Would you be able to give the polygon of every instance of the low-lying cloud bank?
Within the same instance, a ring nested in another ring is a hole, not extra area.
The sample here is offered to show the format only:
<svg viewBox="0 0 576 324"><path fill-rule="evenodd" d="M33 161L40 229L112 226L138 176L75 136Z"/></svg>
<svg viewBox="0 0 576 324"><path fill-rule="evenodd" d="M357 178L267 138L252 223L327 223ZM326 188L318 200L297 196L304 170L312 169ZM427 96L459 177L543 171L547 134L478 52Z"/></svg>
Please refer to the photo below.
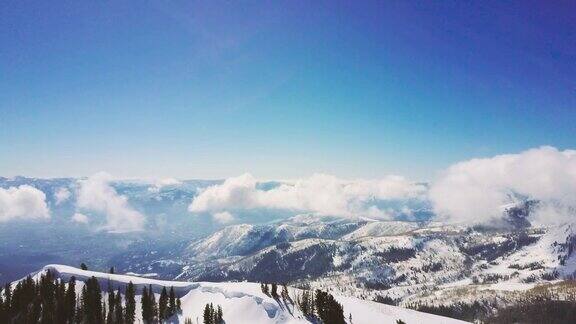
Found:
<svg viewBox="0 0 576 324"><path fill-rule="evenodd" d="M145 219L142 214L131 207L126 196L120 195L115 190L110 184L112 178L108 173L101 172L79 182L80 186L78 191L77 204L79 208L104 214L106 218L106 222L104 229L113 232L129 232L143 230ZM84 222L88 222L87 218Z"/></svg>
<svg viewBox="0 0 576 324"><path fill-rule="evenodd" d="M395 210L384 208L377 202L409 199L431 205L437 220L452 223L470 224L493 223L503 220L505 206L528 199L540 201L528 220L535 223L548 224L575 221L576 199L576 150L561 151L553 147L545 146L514 154L499 155L490 158L474 159L457 163L446 169L428 186L411 181L399 176L389 176L379 180L345 180L329 175L319 174L292 182L284 182L273 188L263 189L252 175L247 174L227 179L224 183L206 188L189 205L189 211L195 213L222 213L227 211L261 209L291 210L297 212L310 212L327 215L354 217L362 216L374 218L389 219L402 215L409 215L412 211L405 206Z"/></svg>
<svg viewBox="0 0 576 324"><path fill-rule="evenodd" d="M380 218L391 218L390 211L378 208L377 201L406 199L415 198L421 199L427 190L424 185L411 182L400 176L391 176L378 180L344 180L330 175L316 174L310 177L291 182L284 182L273 188L267 190L259 188L257 180L251 174L245 174L240 176L227 179L223 184L208 187L197 196L189 206L189 211L197 213L204 212L216 213L231 210L256 209L283 209L304 212L313 212L325 215L348 216L364 216Z"/></svg>
<svg viewBox="0 0 576 324"><path fill-rule="evenodd" d="M531 217L532 221L545 224L572 221L576 220L573 209L576 205L576 150L561 150L548 146L528 150L517 154L498 155L491 158L475 159L458 163L449 167L431 187L429 197L439 220L462 223L486 223L503 217L501 206L518 201L519 197L541 201L540 206Z"/></svg>
<svg viewBox="0 0 576 324"><path fill-rule="evenodd" d="M16 187L11 187L7 189L0 188L0 222L3 222L18 219L45 219L50 217L50 212L46 202L46 195L41 191L29 185L23 185Z"/></svg>

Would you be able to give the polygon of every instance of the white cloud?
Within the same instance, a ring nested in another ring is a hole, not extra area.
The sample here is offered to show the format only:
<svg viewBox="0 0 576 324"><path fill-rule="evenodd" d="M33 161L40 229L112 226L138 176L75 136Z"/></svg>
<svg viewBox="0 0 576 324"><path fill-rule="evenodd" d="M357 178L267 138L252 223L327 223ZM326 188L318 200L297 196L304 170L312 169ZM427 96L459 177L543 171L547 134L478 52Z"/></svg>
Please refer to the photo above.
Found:
<svg viewBox="0 0 576 324"><path fill-rule="evenodd" d="M113 179L109 174L101 172L94 175L85 180L80 181L80 185L77 202L77 207L102 213L106 216L106 221L105 229L114 232L126 232L142 230L145 220L143 215L132 208L128 202L127 197L118 194L114 188L108 183Z"/></svg>
<svg viewBox="0 0 576 324"><path fill-rule="evenodd" d="M285 182L274 188L267 190L257 188L257 180L249 174L245 174L238 177L229 178L222 184L209 187L200 193L192 202L189 207L190 212L217 212L228 210L265 208L315 212L326 215L351 216L384 216L389 214L385 211L381 211L374 205L374 200L382 200L416 198L421 197L425 192L426 188L422 185L416 184L398 176L391 176L378 180L343 180L330 175L316 174L308 178L290 182Z"/></svg>
<svg viewBox="0 0 576 324"><path fill-rule="evenodd" d="M55 204L58 205L64 202L70 198L71 194L71 193L67 188L63 187L61 187L56 191L54 195L55 199Z"/></svg>
<svg viewBox="0 0 576 324"><path fill-rule="evenodd" d="M234 217L230 212L224 211L222 212L220 212L212 214L213 219L217 222L223 224L227 224L233 221L234 221Z"/></svg>
<svg viewBox="0 0 576 324"><path fill-rule="evenodd" d="M576 207L576 151L572 150L560 151L552 147L540 147L515 154L499 155L491 158L475 159L458 163L450 166L432 186L429 195L439 219L455 222L478 223L490 222L503 216L501 206L515 201L519 195L542 202L541 206L531 218L539 222L551 222L564 221L574 217L570 212L570 207Z"/></svg>
<svg viewBox="0 0 576 324"><path fill-rule="evenodd" d="M85 224L86 224L89 222L89 218L85 215L81 213L76 213L72 216L71 220L74 222Z"/></svg>
<svg viewBox="0 0 576 324"><path fill-rule="evenodd" d="M11 187L7 189L0 188L0 222L16 219L44 219L50 217L50 212L46 203L46 195L41 191L29 185L22 185L18 187Z"/></svg>
<svg viewBox="0 0 576 324"><path fill-rule="evenodd" d="M176 186L181 184L181 181L178 180L173 178L161 178L163 179L158 179L154 180L152 184L148 189L148 191L157 193L158 192L164 187L169 186Z"/></svg>

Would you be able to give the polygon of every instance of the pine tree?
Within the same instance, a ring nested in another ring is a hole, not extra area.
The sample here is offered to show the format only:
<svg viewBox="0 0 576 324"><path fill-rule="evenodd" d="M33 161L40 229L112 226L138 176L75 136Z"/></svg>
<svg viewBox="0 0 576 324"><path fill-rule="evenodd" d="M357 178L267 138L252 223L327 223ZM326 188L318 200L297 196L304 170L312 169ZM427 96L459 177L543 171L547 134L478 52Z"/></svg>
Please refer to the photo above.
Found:
<svg viewBox="0 0 576 324"><path fill-rule="evenodd" d="M176 312L178 313L182 313L181 302L180 298L178 297L176 301Z"/></svg>
<svg viewBox="0 0 576 324"><path fill-rule="evenodd" d="M210 303L209 310L210 310L210 314L211 322L212 324L216 323L216 313L214 307L212 303Z"/></svg>
<svg viewBox="0 0 576 324"><path fill-rule="evenodd" d="M153 290L151 285L149 285L149 299L151 314L151 322L154 323L157 321L158 317L158 308Z"/></svg>
<svg viewBox="0 0 576 324"><path fill-rule="evenodd" d="M276 283L272 283L271 286L271 296L274 298L278 298L277 285Z"/></svg>
<svg viewBox="0 0 576 324"><path fill-rule="evenodd" d="M65 310L65 314L66 322L69 323L73 323L75 315L76 305L75 277L73 275L69 280L65 298L66 299L65 306L66 304Z"/></svg>
<svg viewBox="0 0 576 324"><path fill-rule="evenodd" d="M219 305L218 304L216 318L216 323L219 324L223 323L223 311L221 306Z"/></svg>
<svg viewBox="0 0 576 324"><path fill-rule="evenodd" d="M159 317L161 320L166 319L169 317L168 304L168 295L165 287L164 286L161 292L158 304L159 313Z"/></svg>
<svg viewBox="0 0 576 324"><path fill-rule="evenodd" d="M126 289L125 298L125 316L124 320L126 324L133 324L135 320L135 310L136 306L135 299L135 289L134 284L130 281Z"/></svg>
<svg viewBox="0 0 576 324"><path fill-rule="evenodd" d="M208 304L206 304L204 309L203 316L203 323L206 324L212 324L212 315L210 309L210 305Z"/></svg>
<svg viewBox="0 0 576 324"><path fill-rule="evenodd" d="M282 287L281 295L284 300L287 301L291 301L288 290L286 284L283 284Z"/></svg>
<svg viewBox="0 0 576 324"><path fill-rule="evenodd" d="M123 323L124 313L123 315L122 298L122 297L120 293L119 291L116 295L114 311L114 320L116 324L121 324Z"/></svg>
<svg viewBox="0 0 576 324"><path fill-rule="evenodd" d="M304 290L298 299L298 305L305 317L312 317L314 314L314 294L307 290Z"/></svg>
<svg viewBox="0 0 576 324"><path fill-rule="evenodd" d="M55 296L56 307L55 312L55 318L57 323L66 323L67 318L66 307L67 309L66 298L66 289L64 281L60 279L60 281L57 285Z"/></svg>
<svg viewBox="0 0 576 324"><path fill-rule="evenodd" d="M112 274L116 273L115 272L115 270L113 266L111 267L110 268L109 273Z"/></svg>
<svg viewBox="0 0 576 324"><path fill-rule="evenodd" d="M146 286L144 286L141 298L142 318L144 322L145 323L149 323L151 320L151 313L150 309L148 291Z"/></svg>
<svg viewBox="0 0 576 324"><path fill-rule="evenodd" d="M80 267L81 267L82 270L88 270L88 268L86 264L85 263L81 263Z"/></svg>
<svg viewBox="0 0 576 324"><path fill-rule="evenodd" d="M100 324L104 321L103 314L105 311L105 309L102 304L103 304L100 287L97 280L94 276L86 281L86 286L85 294L83 297L83 301L84 315L85 321L89 324Z"/></svg>
<svg viewBox="0 0 576 324"><path fill-rule="evenodd" d="M331 294L316 289L315 300L316 313L323 323L345 324L345 321L342 306L334 298Z"/></svg>
<svg viewBox="0 0 576 324"><path fill-rule="evenodd" d="M115 294L113 290L112 289L112 285L110 281L108 283L108 313L106 323L109 324L114 324L115 317L114 317L115 297L116 299Z"/></svg>
<svg viewBox="0 0 576 324"><path fill-rule="evenodd" d="M10 284L8 283L6 283L4 287L5 303L5 305L11 305L12 303L11 299L12 293L12 289Z"/></svg>
<svg viewBox="0 0 576 324"><path fill-rule="evenodd" d="M50 324L56 322L55 315L55 291L52 273L49 271L47 271L45 276L41 276L40 285L40 294L42 307L41 316L41 324Z"/></svg>
<svg viewBox="0 0 576 324"><path fill-rule="evenodd" d="M174 288L175 287L171 286L169 296L169 304L168 313L169 313L168 317L169 317L175 314L180 311L177 308L176 297L175 293Z"/></svg>

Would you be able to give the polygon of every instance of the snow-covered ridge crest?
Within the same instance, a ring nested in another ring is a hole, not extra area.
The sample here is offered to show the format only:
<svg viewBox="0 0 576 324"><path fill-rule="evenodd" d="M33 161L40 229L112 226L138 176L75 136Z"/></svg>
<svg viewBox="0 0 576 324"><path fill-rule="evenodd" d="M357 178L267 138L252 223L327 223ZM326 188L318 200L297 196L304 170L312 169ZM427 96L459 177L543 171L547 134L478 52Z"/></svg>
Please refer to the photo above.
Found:
<svg viewBox="0 0 576 324"><path fill-rule="evenodd" d="M137 306L136 321L141 320L140 312L140 296L143 286L151 286L157 294L163 287L173 287L182 302L182 313L176 318L171 318L172 322L183 322L185 318L201 321L204 307L208 303L223 306L225 323L310 323L297 308L289 302L279 299L275 299L262 293L259 283L243 282L226 282L220 283L167 281L123 275L84 270L64 265L52 264L33 274L35 280L48 271L52 272L57 279L68 281L73 275L76 279L77 285L77 293L81 291L84 281L92 277L97 278L106 300L106 292L109 284L119 288L122 294L125 285L131 282L136 286L136 300ZM407 323L466 323L457 320L393 306L386 305L350 297L334 295L343 306L346 319L351 313L354 324L373 323L395 323L399 318ZM289 287L290 294L297 294L300 290Z"/></svg>

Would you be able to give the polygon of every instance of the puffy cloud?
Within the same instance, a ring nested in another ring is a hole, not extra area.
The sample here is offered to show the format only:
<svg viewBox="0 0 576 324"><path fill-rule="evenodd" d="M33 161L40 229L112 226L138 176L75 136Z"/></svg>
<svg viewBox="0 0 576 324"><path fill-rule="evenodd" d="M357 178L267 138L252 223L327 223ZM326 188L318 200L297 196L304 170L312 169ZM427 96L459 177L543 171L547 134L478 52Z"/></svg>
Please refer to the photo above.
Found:
<svg viewBox="0 0 576 324"><path fill-rule="evenodd" d="M220 212L212 214L213 219L217 222L223 224L227 224L231 222L235 219L233 215L229 212L225 211L221 212Z"/></svg>
<svg viewBox="0 0 576 324"><path fill-rule="evenodd" d="M81 213L76 213L72 216L71 220L74 222L85 224L87 224L89 221L89 217Z"/></svg>
<svg viewBox="0 0 576 324"><path fill-rule="evenodd" d="M61 187L55 192L54 196L55 200L55 204L58 205L66 201L70 198L71 194L71 192L65 187Z"/></svg>
<svg viewBox="0 0 576 324"><path fill-rule="evenodd" d="M491 158L475 159L454 164L447 169L431 187L429 195L436 213L440 219L454 222L477 223L489 222L501 218L503 214L502 206L515 202L520 197L542 201L532 219L544 223L564 221L574 217L570 211L576 206L576 151L572 150L561 151L552 147L540 147L515 154L499 155Z"/></svg>
<svg viewBox="0 0 576 324"><path fill-rule="evenodd" d="M22 185L18 187L11 187L7 189L0 188L0 222L16 219L44 219L50 217L50 212L46 202L46 195L41 191L29 185Z"/></svg>
<svg viewBox="0 0 576 324"><path fill-rule="evenodd" d="M240 176L227 179L223 184L208 187L193 200L189 207L190 212L217 212L228 210L265 208L315 212L326 215L351 216L369 216L388 217L389 213L378 209L375 201L414 198L420 198L426 191L425 186L413 183L399 176L390 176L380 180L343 180L330 175L316 174L308 178L290 182L284 182L268 191L258 188L256 179L248 173Z"/></svg>
<svg viewBox="0 0 576 324"><path fill-rule="evenodd" d="M94 175L85 180L80 181L80 184L77 201L77 207L102 213L106 216L106 222L105 229L114 232L128 232L142 230L145 219L143 215L131 207L126 196L120 195L115 190L110 184L112 178L109 174L101 172Z"/></svg>
<svg viewBox="0 0 576 324"><path fill-rule="evenodd" d="M181 184L181 181L178 180L173 178L164 178L162 179L158 179L154 180L153 184L147 189L150 190L148 191L157 193L158 192L164 187L169 186L176 186Z"/></svg>

